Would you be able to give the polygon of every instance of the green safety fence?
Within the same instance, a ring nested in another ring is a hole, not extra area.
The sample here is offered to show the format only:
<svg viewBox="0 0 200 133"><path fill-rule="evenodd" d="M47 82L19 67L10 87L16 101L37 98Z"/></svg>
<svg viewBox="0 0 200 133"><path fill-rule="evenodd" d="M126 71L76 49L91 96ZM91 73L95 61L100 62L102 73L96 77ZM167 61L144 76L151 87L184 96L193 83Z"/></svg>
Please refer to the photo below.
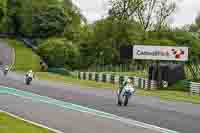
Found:
<svg viewBox="0 0 200 133"><path fill-rule="evenodd" d="M67 69L63 68L48 68L48 72L59 74L64 75L70 75L70 73Z"/></svg>

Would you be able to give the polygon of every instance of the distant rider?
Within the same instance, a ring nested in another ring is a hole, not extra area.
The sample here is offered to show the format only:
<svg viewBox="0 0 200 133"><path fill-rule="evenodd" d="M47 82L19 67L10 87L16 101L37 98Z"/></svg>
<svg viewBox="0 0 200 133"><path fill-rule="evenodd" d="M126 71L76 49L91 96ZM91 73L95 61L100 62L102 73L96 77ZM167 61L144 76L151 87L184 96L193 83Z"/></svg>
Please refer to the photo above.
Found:
<svg viewBox="0 0 200 133"><path fill-rule="evenodd" d="M29 70L26 74L26 78L29 77L31 77L33 79L34 78L34 74L32 70Z"/></svg>
<svg viewBox="0 0 200 133"><path fill-rule="evenodd" d="M4 68L4 75L6 75L8 73L9 69L10 68L6 65Z"/></svg>
<svg viewBox="0 0 200 133"><path fill-rule="evenodd" d="M4 71L9 71L9 67L6 65L4 69Z"/></svg>

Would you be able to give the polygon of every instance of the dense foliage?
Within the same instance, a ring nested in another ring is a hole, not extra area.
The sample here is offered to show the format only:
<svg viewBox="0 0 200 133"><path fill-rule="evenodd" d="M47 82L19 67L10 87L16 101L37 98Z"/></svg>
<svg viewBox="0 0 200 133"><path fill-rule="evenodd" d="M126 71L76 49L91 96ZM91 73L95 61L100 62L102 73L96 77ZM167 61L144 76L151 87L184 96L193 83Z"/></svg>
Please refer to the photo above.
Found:
<svg viewBox="0 0 200 133"><path fill-rule="evenodd" d="M79 57L78 53L79 53L77 49L73 44L72 42L65 40L67 39L61 38L50 38L47 40L43 41L39 47L38 51L40 56L45 60L43 61L47 62L50 67L62 67L64 66L69 68L73 68L73 69L78 67L78 57Z"/></svg>

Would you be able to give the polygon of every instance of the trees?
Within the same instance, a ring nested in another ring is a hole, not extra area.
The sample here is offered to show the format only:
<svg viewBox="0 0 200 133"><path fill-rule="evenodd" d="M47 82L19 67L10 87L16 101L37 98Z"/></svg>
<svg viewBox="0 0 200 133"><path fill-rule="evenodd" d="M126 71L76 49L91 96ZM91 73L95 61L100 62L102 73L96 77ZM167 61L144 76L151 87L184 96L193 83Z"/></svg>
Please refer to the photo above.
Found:
<svg viewBox="0 0 200 133"><path fill-rule="evenodd" d="M120 58L120 47L123 45L127 45L136 43L140 41L141 26L137 23L131 20L124 20L124 21L116 19L114 21L112 17L108 17L108 18L100 20L89 26L87 30L88 32L84 31L85 35L84 33L83 35L85 39L80 43L82 58L85 57L85 61L89 60L88 61L88 65L97 64L105 65L106 64L116 64L120 63L121 59Z"/></svg>
<svg viewBox="0 0 200 133"><path fill-rule="evenodd" d="M196 26L200 29L200 13L199 13L196 18L195 21Z"/></svg>
<svg viewBox="0 0 200 133"><path fill-rule="evenodd" d="M134 20L138 22L143 26L143 30L145 31L150 30L158 31L165 25L168 18L170 16L175 12L176 6L175 2L173 2L170 0L112 0L110 1L111 5L111 8L109 12L110 16L117 18L120 20L125 20L129 19L130 20Z"/></svg>
<svg viewBox="0 0 200 133"><path fill-rule="evenodd" d="M39 47L38 52L39 54L50 67L64 67L77 68L78 66L78 59L79 53L77 48L73 45L71 41L67 41L66 39L62 38L51 38L42 42L40 46Z"/></svg>
<svg viewBox="0 0 200 133"><path fill-rule="evenodd" d="M38 10L32 10L35 12L32 15L32 36L36 37L40 37L57 36L61 36L64 31L64 27L69 23L68 18L64 12L63 12L62 8L54 6L46 6L48 7Z"/></svg>
<svg viewBox="0 0 200 133"><path fill-rule="evenodd" d="M144 31L150 30L159 31L166 22L167 18L174 13L175 9L176 9L176 5L175 3L170 1L171 0L143 0L142 4L140 6L137 11L137 18L139 21L143 26Z"/></svg>
<svg viewBox="0 0 200 133"><path fill-rule="evenodd" d="M140 6L142 2L142 0L110 0L111 9L109 11L109 15L117 18L120 20L125 20L130 19L134 17L135 13Z"/></svg>
<svg viewBox="0 0 200 133"><path fill-rule="evenodd" d="M200 32L200 13L199 13L196 18L195 21L195 23L190 25L190 29L188 29L192 32Z"/></svg>
<svg viewBox="0 0 200 133"><path fill-rule="evenodd" d="M5 19L9 25L9 29L6 31L10 32L25 36L26 37L41 37L60 36L64 36L64 32L69 36L75 32L73 32L69 34L69 30L67 31L66 29L73 29L72 31L77 28L80 24L82 19L77 7L74 6L73 3L69 4L71 0L62 0L64 1L56 0L5 0L6 2L6 19ZM1 15L1 9L0 11L0 17Z"/></svg>

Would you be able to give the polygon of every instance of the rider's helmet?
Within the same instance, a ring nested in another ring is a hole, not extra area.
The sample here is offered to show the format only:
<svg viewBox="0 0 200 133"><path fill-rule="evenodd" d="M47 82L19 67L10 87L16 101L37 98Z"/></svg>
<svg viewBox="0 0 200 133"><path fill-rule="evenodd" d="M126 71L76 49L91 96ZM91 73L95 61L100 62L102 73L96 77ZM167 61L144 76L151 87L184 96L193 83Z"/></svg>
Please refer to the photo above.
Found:
<svg viewBox="0 0 200 133"><path fill-rule="evenodd" d="M9 68L6 64L5 69L7 70Z"/></svg>
<svg viewBox="0 0 200 133"><path fill-rule="evenodd" d="M129 77L127 80L128 83L131 83L131 79Z"/></svg>
<svg viewBox="0 0 200 133"><path fill-rule="evenodd" d="M132 81L129 77L127 80L127 84L131 84L132 82Z"/></svg>
<svg viewBox="0 0 200 133"><path fill-rule="evenodd" d="M33 71L31 70L29 70L29 73L33 73Z"/></svg>

